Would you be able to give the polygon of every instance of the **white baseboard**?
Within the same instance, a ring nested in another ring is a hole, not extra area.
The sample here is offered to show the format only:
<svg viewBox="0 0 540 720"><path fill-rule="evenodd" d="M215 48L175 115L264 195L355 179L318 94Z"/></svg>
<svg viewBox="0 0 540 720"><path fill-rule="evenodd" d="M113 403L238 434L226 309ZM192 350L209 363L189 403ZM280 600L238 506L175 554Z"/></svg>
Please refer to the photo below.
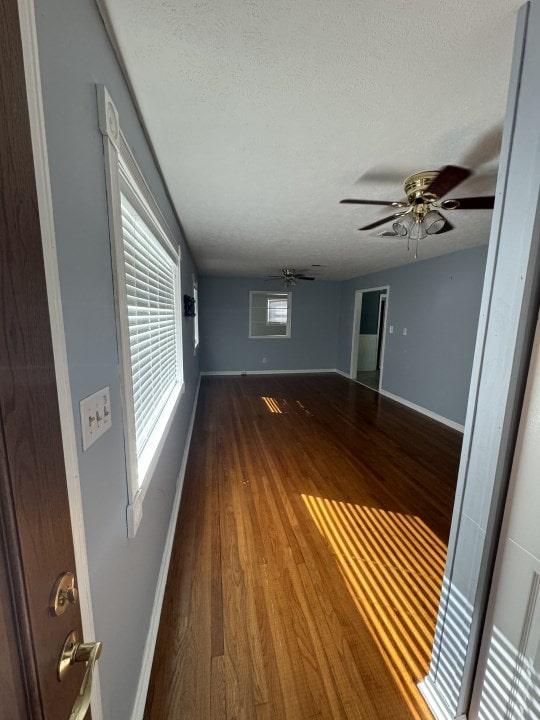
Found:
<svg viewBox="0 0 540 720"><path fill-rule="evenodd" d="M418 684L418 688L433 715L436 720L467 720L466 714L461 714L457 716L450 712L442 702L436 689L428 676L423 681Z"/></svg>
<svg viewBox="0 0 540 720"><path fill-rule="evenodd" d="M143 720L144 713L150 677L164 596L176 525L184 479L197 407L200 382L199 376L189 427L186 438L186 442L180 470L177 482L177 486L159 574L156 589L155 597L145 645L142 665L131 720Z"/></svg>
<svg viewBox="0 0 540 720"><path fill-rule="evenodd" d="M331 373L338 372L333 368L331 369L309 369L273 370L246 370L224 371L207 371L201 372L201 376L228 376L251 375L266 375L289 374L310 374Z"/></svg>
<svg viewBox="0 0 540 720"><path fill-rule="evenodd" d="M464 426L458 423L418 405L391 393L383 389L379 389L377 392L386 397L402 404L406 406L454 429L462 433L464 432ZM348 379L352 379L349 374L336 368L333 372L334 372Z"/></svg>
<svg viewBox="0 0 540 720"><path fill-rule="evenodd" d="M281 370L267 370L245 371L241 370L229 371L206 371L200 372L201 376L229 376L252 375L304 374L336 373L350 380L351 378L349 374L341 370L334 368L329 369ZM464 426L407 400L379 388L380 394L404 405L462 433L464 432Z"/></svg>
<svg viewBox="0 0 540 720"><path fill-rule="evenodd" d="M462 433L464 432L464 426L418 405L386 391L380 388L379 393L386 397L402 404L412 409L452 428Z"/></svg>

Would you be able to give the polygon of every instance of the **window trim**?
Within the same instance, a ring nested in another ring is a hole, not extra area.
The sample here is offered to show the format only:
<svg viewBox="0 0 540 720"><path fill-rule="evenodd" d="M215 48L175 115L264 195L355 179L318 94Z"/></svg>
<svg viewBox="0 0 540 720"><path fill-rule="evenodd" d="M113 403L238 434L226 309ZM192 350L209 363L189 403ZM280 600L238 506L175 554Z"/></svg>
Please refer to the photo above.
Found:
<svg viewBox="0 0 540 720"><path fill-rule="evenodd" d="M192 274L192 281L193 297L195 301L194 329L194 355L196 355L200 344L199 312L198 280L194 274Z"/></svg>
<svg viewBox="0 0 540 720"><path fill-rule="evenodd" d="M287 292L256 290L251 290L249 294L249 339L268 339L272 340L277 339L291 339L291 328L292 324L291 320L292 316L292 292ZM278 335L252 335L252 301L253 295L263 295L267 297L272 296L287 296L287 323L266 323L271 326L274 325L281 327L286 324L286 333Z"/></svg>
<svg viewBox="0 0 540 720"><path fill-rule="evenodd" d="M128 495L127 517L128 537L134 537L142 516L142 505L176 412L181 397L185 388L183 367L181 297L181 251L136 161L120 128L118 112L105 86L98 84L97 89L99 128L103 136L106 173L106 184L109 213L109 229L111 242L118 349L121 378L121 386ZM148 460L148 451L143 451L144 465L142 476L139 483L139 464L137 460L131 359L127 310L126 283L121 212L121 187L129 202L135 197L137 211L142 210L142 218L177 265L177 285L176 289L178 301L177 344L179 381L165 404L153 432L157 436L151 446L151 456Z"/></svg>

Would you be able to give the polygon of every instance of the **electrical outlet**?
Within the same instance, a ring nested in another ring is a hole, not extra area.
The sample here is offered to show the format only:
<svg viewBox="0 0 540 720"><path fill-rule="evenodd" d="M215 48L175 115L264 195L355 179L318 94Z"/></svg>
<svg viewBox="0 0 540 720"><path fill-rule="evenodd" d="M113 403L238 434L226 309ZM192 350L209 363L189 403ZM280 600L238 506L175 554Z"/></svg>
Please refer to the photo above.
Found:
<svg viewBox="0 0 540 720"><path fill-rule="evenodd" d="M83 451L86 451L102 434L108 430L111 425L110 393L109 387L105 387L92 395L80 401L80 408Z"/></svg>

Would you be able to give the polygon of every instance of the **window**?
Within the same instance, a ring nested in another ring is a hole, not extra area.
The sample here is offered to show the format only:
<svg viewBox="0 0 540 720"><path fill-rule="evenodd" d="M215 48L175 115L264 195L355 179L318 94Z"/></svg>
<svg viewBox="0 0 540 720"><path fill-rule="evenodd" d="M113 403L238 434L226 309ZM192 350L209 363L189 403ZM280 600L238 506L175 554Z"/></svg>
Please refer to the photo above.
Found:
<svg viewBox="0 0 540 720"><path fill-rule="evenodd" d="M164 250L160 242L122 192L121 205L129 342L134 410L136 449L138 464L139 485L149 464L147 448L152 446L152 434L165 407L179 379L178 335L177 331L178 277L178 265L170 254Z"/></svg>
<svg viewBox="0 0 540 720"><path fill-rule="evenodd" d="M291 293L271 293L255 291L250 291L250 303L249 338L291 338Z"/></svg>
<svg viewBox="0 0 540 720"><path fill-rule="evenodd" d="M133 537L142 514L142 502L174 414L183 386L181 332L180 255L177 243L167 225L119 128L116 110L106 90L103 86L99 91L100 127L104 136L109 206L109 220L114 271L114 284L120 359L123 384L123 403L129 495L128 512L128 535Z"/></svg>
<svg viewBox="0 0 540 720"><path fill-rule="evenodd" d="M272 324L270 323L285 325L287 324L288 310L288 302L287 297L280 298L276 297L267 297L267 324Z"/></svg>

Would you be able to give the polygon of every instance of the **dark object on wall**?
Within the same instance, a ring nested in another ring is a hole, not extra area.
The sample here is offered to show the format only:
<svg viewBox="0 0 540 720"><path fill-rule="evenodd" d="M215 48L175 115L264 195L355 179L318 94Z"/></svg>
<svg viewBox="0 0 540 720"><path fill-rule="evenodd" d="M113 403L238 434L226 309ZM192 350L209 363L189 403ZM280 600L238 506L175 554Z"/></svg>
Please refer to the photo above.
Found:
<svg viewBox="0 0 540 720"><path fill-rule="evenodd" d="M195 317L196 313L195 312L195 298L190 296L186 294L184 296L184 317Z"/></svg>

